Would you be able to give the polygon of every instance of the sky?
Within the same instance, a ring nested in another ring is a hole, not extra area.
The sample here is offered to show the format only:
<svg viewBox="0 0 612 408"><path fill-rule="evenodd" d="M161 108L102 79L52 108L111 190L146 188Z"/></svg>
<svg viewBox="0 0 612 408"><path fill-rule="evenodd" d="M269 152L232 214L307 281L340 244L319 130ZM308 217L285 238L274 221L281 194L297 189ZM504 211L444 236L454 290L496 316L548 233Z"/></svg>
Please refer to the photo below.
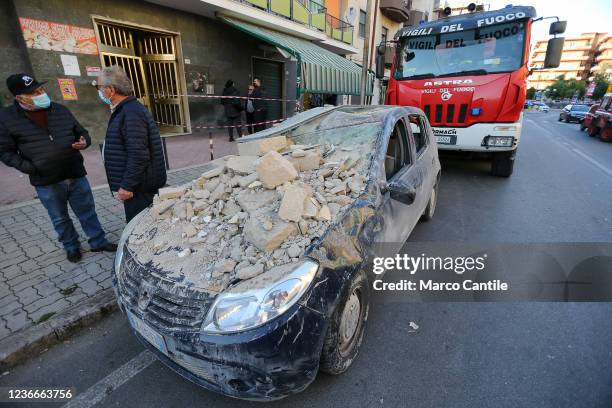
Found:
<svg viewBox="0 0 612 408"><path fill-rule="evenodd" d="M567 28L564 36L569 37L578 35L585 32L605 32L612 33L612 0L582 0L578 1L556 0L523 0L519 1L501 0L480 0L485 4L490 4L492 9L498 9L503 7L508 4L530 6L535 7L538 17L558 16L562 20L567 20ZM535 23L532 32L532 43L538 40L549 38L548 31L550 23L555 20L546 20Z"/></svg>

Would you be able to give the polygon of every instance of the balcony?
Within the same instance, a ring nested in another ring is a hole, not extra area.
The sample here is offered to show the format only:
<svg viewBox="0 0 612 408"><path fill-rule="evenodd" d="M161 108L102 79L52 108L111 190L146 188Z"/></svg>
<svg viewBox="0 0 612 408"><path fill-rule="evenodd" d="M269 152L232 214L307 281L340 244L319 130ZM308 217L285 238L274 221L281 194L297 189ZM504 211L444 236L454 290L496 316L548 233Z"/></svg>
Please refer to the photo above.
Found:
<svg viewBox="0 0 612 408"><path fill-rule="evenodd" d="M309 0L234 0L234 1L252 6L256 8L303 25L309 28L317 30L324 33L330 38L347 44L352 45L354 27L347 23L334 17L327 13L327 9L321 4L315 1Z"/></svg>
<svg viewBox="0 0 612 408"><path fill-rule="evenodd" d="M383 14L390 19L396 22L401 23L409 21L410 19L411 0L381 0L380 5L380 9Z"/></svg>

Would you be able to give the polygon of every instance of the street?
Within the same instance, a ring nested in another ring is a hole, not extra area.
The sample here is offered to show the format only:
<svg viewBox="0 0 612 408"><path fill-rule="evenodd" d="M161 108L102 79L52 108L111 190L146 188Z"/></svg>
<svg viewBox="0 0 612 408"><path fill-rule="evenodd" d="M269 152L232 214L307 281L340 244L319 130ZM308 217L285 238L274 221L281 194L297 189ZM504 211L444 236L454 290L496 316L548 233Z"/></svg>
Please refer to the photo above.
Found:
<svg viewBox="0 0 612 408"><path fill-rule="evenodd" d="M294 407L331 406L340 407L405 406L426 407L467 406L612 407L612 328L609 323L612 312L612 304L582 303L380 303L372 306L360 355L347 373L337 377L320 374L312 385L302 393L267 405ZM438 207L432 222L419 224L410 238L411 241L512 242L610 242L612 234L612 145L587 136L576 124L557 123L558 110L547 113L525 113L523 132L513 176L507 179L488 176L489 163L444 157ZM78 398L68 406L89 407L111 407L262 406L255 403L234 400L204 390L183 379L150 356L131 333L125 317L119 312L0 377L3 387L75 387ZM40 403L43 407L59 406L59 403ZM418 329L411 328L410 322L416 322Z"/></svg>

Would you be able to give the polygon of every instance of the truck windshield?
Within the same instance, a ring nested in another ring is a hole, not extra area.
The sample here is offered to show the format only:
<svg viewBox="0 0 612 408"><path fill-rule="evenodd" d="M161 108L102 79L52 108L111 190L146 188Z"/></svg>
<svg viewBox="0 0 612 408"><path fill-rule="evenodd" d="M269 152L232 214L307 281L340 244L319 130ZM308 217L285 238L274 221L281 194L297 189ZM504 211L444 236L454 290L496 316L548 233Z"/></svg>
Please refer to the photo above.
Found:
<svg viewBox="0 0 612 408"><path fill-rule="evenodd" d="M484 75L489 73L510 72L515 70L522 66L525 43L525 33L526 21L517 21L512 23L489 26L475 29L426 36L406 37L400 40L400 48L395 75L395 79L418 79L464 75Z"/></svg>

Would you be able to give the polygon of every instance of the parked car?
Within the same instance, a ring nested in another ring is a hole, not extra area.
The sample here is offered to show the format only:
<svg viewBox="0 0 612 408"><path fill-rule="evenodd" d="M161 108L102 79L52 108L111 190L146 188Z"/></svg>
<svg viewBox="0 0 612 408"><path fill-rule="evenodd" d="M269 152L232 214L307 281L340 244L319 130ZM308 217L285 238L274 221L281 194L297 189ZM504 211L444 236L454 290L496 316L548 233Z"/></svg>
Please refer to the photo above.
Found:
<svg viewBox="0 0 612 408"><path fill-rule="evenodd" d="M574 104L569 104L564 107L561 111L559 115L558 121L563 121L563 120L567 123L574 121L575 122L581 122L584 118L589 109L588 105Z"/></svg>
<svg viewBox="0 0 612 408"><path fill-rule="evenodd" d="M599 107L599 105L597 104L593 104L589 109L584 118L580 123L580 130L583 131L589 127L592 122L595 118L595 114Z"/></svg>
<svg viewBox="0 0 612 408"><path fill-rule="evenodd" d="M612 141L612 93L607 93L603 98L601 103L589 119L589 122L581 125L586 127L588 135L592 137L598 136L601 141Z"/></svg>
<svg viewBox="0 0 612 408"><path fill-rule="evenodd" d="M328 151L358 154L357 165L349 167L364 177L363 189L313 240L285 271L272 273L267 269L258 276L231 280L226 287L209 290L206 265L199 263L197 252L181 257L184 252L160 239L183 223L175 218L159 220L161 196L153 207L142 212L124 228L115 260L113 280L121 310L126 314L136 337L165 364L184 377L207 389L237 398L256 400L275 400L305 389L315 378L319 370L333 374L343 373L357 356L364 332L370 299L367 268L375 243L393 243L398 251L419 220L429 220L434 214L441 171L435 138L424 112L416 108L392 106L365 107L341 106L330 108L316 108L297 115L277 126L240 139L239 144L258 141L286 136L290 145L328 146L323 156L328 160ZM222 157L210 163L207 168L215 172L227 164ZM156 259L167 259L166 268L156 267ZM205 244L210 235L199 234L194 237ZM225 245L226 239L211 243L215 247ZM188 190L185 197L195 196L196 190ZM239 229L240 237L248 240L248 234ZM169 247L155 247L156 240ZM187 240L179 230L175 237ZM180 261L183 265L179 272L174 269ZM254 216L248 212L246 223ZM269 194L282 194L272 189Z"/></svg>

